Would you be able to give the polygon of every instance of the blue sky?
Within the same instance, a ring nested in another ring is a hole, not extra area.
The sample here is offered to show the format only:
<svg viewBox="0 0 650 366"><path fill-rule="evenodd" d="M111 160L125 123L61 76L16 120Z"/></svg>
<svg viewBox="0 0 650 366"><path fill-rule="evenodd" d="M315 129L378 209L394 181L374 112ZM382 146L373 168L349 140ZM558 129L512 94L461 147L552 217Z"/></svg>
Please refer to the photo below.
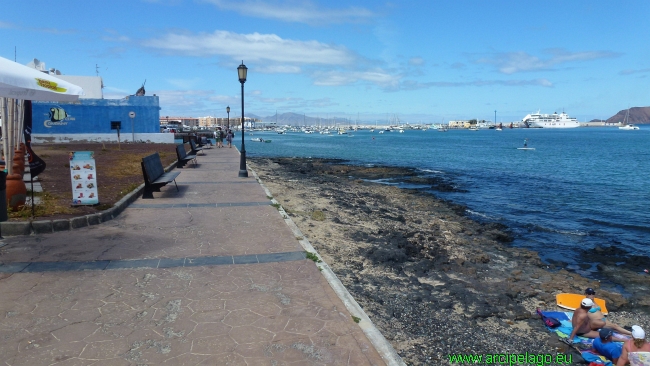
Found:
<svg viewBox="0 0 650 366"><path fill-rule="evenodd" d="M240 86L235 68L243 61L249 69L245 90L246 112L262 116L288 112L324 117L345 117L373 122L397 114L403 122L437 122L458 119L494 119L495 109L498 121L518 120L539 108L544 114L564 110L577 119L607 118L630 106L649 106L650 56L650 0L619 1L482 1L478 0L418 1L167 0L57 1L32 0L5 2L0 17L0 56L14 60L14 45L19 63L25 64L36 58L68 75L96 75L96 64L104 81L106 98L120 98L134 93L146 78L146 93L160 95L161 115L224 116L228 104L232 115L241 115Z"/></svg>

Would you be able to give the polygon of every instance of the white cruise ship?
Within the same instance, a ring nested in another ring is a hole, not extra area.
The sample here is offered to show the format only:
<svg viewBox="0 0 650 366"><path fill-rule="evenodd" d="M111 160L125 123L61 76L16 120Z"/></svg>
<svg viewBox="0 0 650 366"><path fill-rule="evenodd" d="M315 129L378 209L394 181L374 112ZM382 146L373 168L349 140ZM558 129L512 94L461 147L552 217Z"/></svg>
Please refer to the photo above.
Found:
<svg viewBox="0 0 650 366"><path fill-rule="evenodd" d="M570 117L565 113L563 112L560 114L555 113L551 114L540 114L539 111L537 113L529 114L525 117L522 120L523 125L533 128L575 128L580 126L580 125L576 118Z"/></svg>

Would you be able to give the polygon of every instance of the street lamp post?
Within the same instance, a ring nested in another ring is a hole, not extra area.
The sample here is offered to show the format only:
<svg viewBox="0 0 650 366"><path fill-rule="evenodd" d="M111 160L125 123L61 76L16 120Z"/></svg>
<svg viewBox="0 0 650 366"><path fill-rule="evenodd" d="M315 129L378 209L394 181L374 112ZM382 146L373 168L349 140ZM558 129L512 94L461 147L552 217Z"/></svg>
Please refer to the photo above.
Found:
<svg viewBox="0 0 650 366"><path fill-rule="evenodd" d="M229 130L229 118L230 108L228 105L226 109L228 117L227 120L227 130Z"/></svg>
<svg viewBox="0 0 650 366"><path fill-rule="evenodd" d="M240 155L240 164L239 177L248 177L248 173L246 167L246 155L244 137L244 132L245 128L244 123L244 83L246 82L247 72L247 68L243 63L237 68L239 80L241 84L241 109L242 113L241 124L241 131L242 139Z"/></svg>

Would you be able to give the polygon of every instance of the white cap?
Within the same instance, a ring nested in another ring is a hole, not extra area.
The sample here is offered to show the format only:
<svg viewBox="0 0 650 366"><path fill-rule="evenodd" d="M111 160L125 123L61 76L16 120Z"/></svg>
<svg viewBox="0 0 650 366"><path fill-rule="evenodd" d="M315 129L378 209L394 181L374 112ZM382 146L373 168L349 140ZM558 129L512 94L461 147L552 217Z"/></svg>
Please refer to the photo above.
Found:
<svg viewBox="0 0 650 366"><path fill-rule="evenodd" d="M581 305L584 307L591 307L595 304L594 303L591 299L587 298L585 298L581 301Z"/></svg>
<svg viewBox="0 0 650 366"><path fill-rule="evenodd" d="M644 329L637 325L633 325L635 326L632 326L632 335L634 339L645 339L645 334Z"/></svg>

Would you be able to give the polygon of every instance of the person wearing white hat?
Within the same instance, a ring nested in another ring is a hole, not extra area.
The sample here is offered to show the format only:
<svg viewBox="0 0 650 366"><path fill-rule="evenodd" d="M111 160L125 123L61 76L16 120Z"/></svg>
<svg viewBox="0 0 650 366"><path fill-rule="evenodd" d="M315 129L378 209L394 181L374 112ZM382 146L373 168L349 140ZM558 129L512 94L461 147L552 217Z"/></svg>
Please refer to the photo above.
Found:
<svg viewBox="0 0 650 366"><path fill-rule="evenodd" d="M621 356L615 366L624 366L629 364L633 366L641 366L650 365L650 344L645 339L645 331L639 325L634 325L632 328L632 338L624 343Z"/></svg>
<svg viewBox="0 0 650 366"><path fill-rule="evenodd" d="M595 338L599 337L599 331L591 329L590 320L588 316L588 312L594 304L592 300L588 298L584 298L581 302L581 306L575 310L572 319L572 323L573 329L568 339L567 338L567 343L573 343L573 340L576 335L588 338Z"/></svg>

